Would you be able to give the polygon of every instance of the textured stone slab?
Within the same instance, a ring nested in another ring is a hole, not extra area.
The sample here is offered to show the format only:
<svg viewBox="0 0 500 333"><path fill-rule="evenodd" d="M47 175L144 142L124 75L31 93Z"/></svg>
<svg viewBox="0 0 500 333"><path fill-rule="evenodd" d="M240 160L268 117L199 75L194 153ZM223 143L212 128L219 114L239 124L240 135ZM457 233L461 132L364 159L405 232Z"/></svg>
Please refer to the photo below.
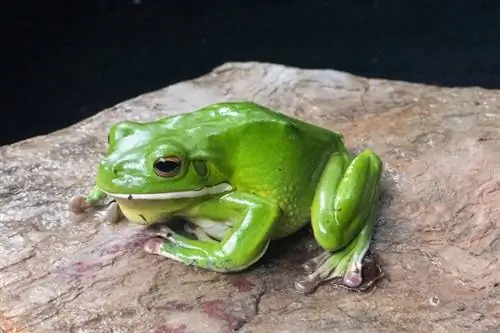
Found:
<svg viewBox="0 0 500 333"><path fill-rule="evenodd" d="M335 71L305 70L269 64L247 63L229 63L198 79L177 84L119 104L67 129L0 148L0 332L58 333L63 332L146 332L157 333L228 332L234 330L247 332L498 332L500 321L500 228L500 92L473 88L451 89L380 80L370 80ZM92 184L95 166L105 149L107 130L112 123L123 119L148 120L169 114L187 112L212 102L241 99L251 100L322 126L343 132L349 147L356 150L369 146L384 158L383 208L372 248L379 258L388 277L369 293L352 293L326 285L310 296L297 295L292 283L303 274L300 264L318 251L308 229L289 239L274 243L266 257L252 269L242 274L224 275L193 269L163 258L145 254L141 247L144 237L140 227L125 222L115 226L99 223L100 212L77 218L68 212L68 198L86 191Z"/></svg>

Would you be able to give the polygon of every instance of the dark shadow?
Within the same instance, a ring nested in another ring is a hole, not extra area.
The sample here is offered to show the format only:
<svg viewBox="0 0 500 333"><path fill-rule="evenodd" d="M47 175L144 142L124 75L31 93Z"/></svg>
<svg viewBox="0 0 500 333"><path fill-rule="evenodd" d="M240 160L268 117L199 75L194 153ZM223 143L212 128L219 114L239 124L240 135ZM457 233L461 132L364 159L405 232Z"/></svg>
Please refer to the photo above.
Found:
<svg viewBox="0 0 500 333"><path fill-rule="evenodd" d="M500 88L500 4L497 0L453 1L356 0L316 1L246 1L88 0L84 1L10 1L3 9L5 29L9 36L4 45L4 70L1 106L2 111L0 144L5 144L65 127L116 103L179 81L196 77L227 61L266 61L308 68L332 68L370 77L402 80L447 86L481 86L489 88Z"/></svg>

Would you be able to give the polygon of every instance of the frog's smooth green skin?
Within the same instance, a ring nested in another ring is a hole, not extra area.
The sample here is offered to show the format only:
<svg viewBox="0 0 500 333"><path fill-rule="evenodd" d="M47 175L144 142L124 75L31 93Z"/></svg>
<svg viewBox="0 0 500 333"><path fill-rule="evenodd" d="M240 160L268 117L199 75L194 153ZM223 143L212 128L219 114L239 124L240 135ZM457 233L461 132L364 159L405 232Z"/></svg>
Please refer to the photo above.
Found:
<svg viewBox="0 0 500 333"><path fill-rule="evenodd" d="M169 230L158 233L162 237L150 239L145 246L146 251L205 269L220 272L234 272L243 270L259 260L265 252L271 240L287 236L297 231L311 221L315 239L326 252L304 264L309 276L295 284L298 290L309 293L320 283L329 279L341 277L347 286L356 287L362 284L362 261L369 247L378 208L379 185L382 168L381 159L369 149L354 157L350 156L344 145L342 135L295 119L250 102L228 102L210 105L190 113L167 117L154 122L140 123L127 121L116 124L110 129L108 154L100 163L94 188L84 201L79 201L75 206L85 208L93 205L107 195L116 201L125 217L136 223L152 224L175 215L184 217L196 225L191 231L196 237L186 237Z"/></svg>

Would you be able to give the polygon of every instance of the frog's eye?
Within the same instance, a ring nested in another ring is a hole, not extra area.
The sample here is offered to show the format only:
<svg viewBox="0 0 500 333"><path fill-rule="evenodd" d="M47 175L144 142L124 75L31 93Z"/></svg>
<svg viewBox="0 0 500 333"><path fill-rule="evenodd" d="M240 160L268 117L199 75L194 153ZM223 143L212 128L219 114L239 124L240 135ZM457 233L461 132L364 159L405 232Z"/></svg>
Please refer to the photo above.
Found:
<svg viewBox="0 0 500 333"><path fill-rule="evenodd" d="M161 157L154 162L154 170L157 175L161 177L171 177L175 176L180 172L181 168L181 159L177 157Z"/></svg>

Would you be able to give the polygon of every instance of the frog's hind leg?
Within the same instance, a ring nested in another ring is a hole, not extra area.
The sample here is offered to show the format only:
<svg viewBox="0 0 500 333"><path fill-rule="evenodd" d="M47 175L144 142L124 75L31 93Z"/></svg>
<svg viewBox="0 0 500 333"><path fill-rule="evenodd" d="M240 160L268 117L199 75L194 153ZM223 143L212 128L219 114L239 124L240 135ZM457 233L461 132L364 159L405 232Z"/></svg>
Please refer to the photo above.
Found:
<svg viewBox="0 0 500 333"><path fill-rule="evenodd" d="M317 242L326 252L306 263L304 267L310 274L296 284L297 289L305 293L311 292L322 282L335 278L341 278L345 286L355 288L363 285L362 272L362 263L370 245L375 220L378 213L380 180L382 165L380 158L370 150L366 150L352 160L347 154L339 153L332 155L319 181L312 207L311 216L313 231Z"/></svg>

